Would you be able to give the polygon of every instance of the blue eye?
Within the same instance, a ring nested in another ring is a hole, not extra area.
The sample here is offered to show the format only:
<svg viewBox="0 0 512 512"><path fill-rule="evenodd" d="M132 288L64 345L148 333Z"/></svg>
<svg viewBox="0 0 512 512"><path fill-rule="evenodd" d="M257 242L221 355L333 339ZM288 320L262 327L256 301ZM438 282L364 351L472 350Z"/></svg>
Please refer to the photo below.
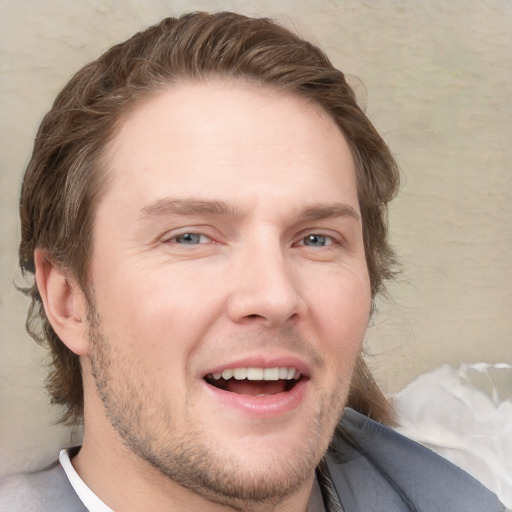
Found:
<svg viewBox="0 0 512 512"><path fill-rule="evenodd" d="M176 243L184 245L196 245L207 242L209 238L204 235L197 233L186 233L179 235L175 236L172 240Z"/></svg>
<svg viewBox="0 0 512 512"><path fill-rule="evenodd" d="M302 240L303 244L307 246L318 247L323 247L327 245L332 245L332 239L327 236L316 234L311 234L306 236Z"/></svg>

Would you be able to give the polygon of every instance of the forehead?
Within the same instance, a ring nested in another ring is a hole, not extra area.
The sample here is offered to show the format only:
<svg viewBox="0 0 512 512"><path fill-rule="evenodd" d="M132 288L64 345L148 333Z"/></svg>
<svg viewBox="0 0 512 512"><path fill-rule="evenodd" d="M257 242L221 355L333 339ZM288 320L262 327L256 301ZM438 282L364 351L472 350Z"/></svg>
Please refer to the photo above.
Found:
<svg viewBox="0 0 512 512"><path fill-rule="evenodd" d="M138 105L124 120L123 124L107 151L108 168L112 175L111 186L103 200L115 200L116 191L129 191L143 203L141 207L155 201L160 196L180 194L208 199L234 199L245 202L253 200L259 191L272 195L281 193L286 189L292 194L308 186L312 196L336 195L340 187L350 192L351 199L357 203L354 165L351 153L345 139L335 122L323 108L302 98L253 84L238 81L212 80L205 83L183 83L170 87Z"/></svg>

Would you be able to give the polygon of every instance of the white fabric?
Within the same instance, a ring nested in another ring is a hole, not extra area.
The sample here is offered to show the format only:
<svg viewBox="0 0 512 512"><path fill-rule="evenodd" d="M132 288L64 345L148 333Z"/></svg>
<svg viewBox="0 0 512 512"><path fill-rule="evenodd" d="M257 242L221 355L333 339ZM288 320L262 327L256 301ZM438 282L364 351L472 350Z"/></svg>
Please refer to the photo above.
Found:
<svg viewBox="0 0 512 512"><path fill-rule="evenodd" d="M512 508L512 366L508 364L493 365L481 363L472 365L463 364L457 369L447 365L422 375L393 397L393 401L399 416L399 432L431 449L460 467L480 481L496 494L507 507Z"/></svg>
<svg viewBox="0 0 512 512"><path fill-rule="evenodd" d="M114 511L101 500L92 491L85 483L78 474L72 464L69 455L68 450L64 449L59 452L59 461L62 466L71 485L80 499L89 511L94 512L112 512Z"/></svg>

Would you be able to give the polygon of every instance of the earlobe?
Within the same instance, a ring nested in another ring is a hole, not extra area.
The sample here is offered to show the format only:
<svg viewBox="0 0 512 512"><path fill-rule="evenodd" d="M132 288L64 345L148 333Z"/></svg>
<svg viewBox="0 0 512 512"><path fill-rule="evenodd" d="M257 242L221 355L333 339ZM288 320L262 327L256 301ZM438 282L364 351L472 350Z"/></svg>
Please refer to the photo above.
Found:
<svg viewBox="0 0 512 512"><path fill-rule="evenodd" d="M88 355L88 344L86 334L86 303L84 295L76 281L71 278L48 257L45 251L37 249L34 256L36 270L35 275L37 286L49 321L57 335L69 349L78 355Z"/></svg>

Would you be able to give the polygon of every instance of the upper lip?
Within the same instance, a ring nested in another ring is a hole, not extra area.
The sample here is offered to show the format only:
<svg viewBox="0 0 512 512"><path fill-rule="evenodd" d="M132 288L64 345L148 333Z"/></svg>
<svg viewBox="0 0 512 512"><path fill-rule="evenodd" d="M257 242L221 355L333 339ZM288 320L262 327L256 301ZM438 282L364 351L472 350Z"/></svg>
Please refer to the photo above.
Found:
<svg viewBox="0 0 512 512"><path fill-rule="evenodd" d="M310 373L310 367L303 359L290 355L286 355L273 357L262 355L259 355L241 358L226 362L210 367L201 374L203 378L209 374L220 373L227 369L244 368L273 368L280 367L295 368L305 377L309 377Z"/></svg>

